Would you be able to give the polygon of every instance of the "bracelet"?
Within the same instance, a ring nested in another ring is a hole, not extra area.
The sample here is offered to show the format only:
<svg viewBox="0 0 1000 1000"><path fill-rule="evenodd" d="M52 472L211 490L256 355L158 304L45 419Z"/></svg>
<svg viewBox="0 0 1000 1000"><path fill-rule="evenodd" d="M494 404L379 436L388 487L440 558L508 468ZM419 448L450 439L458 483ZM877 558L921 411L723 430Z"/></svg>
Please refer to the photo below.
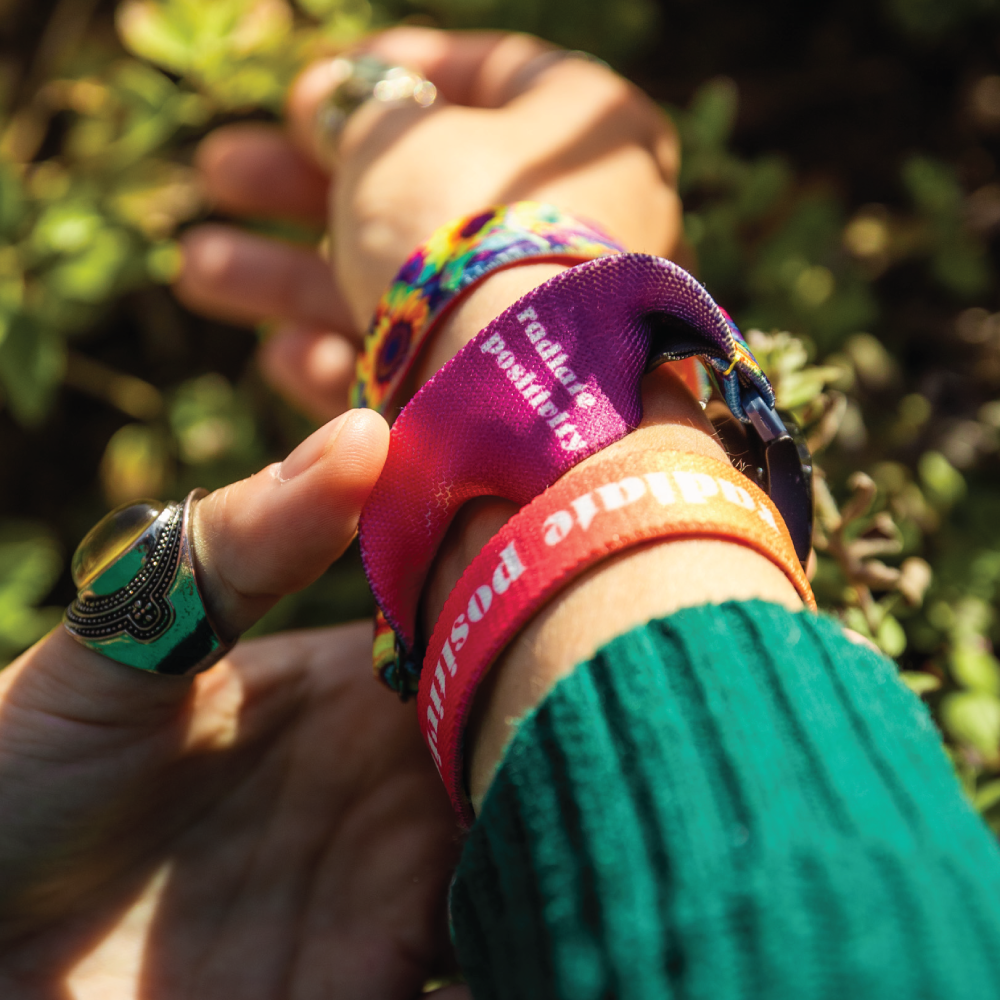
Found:
<svg viewBox="0 0 1000 1000"><path fill-rule="evenodd" d="M772 387L726 317L699 283L674 263L644 254L620 253L571 267L528 293L485 328L419 390L394 423L384 470L361 514L359 529L362 560L383 619L375 644L375 672L404 697L413 692L423 661L423 643L417 629L417 609L429 567L455 513L470 498L493 495L526 505L579 462L624 436L641 421L641 376L659 363L697 356L711 369L733 414L748 425L748 436L760 446L762 482L788 527L801 562L809 556L812 522L810 470L775 409Z"/></svg>
<svg viewBox="0 0 1000 1000"><path fill-rule="evenodd" d="M577 263L613 253L624 252L624 248L592 223L581 221L552 206L528 201L497 206L442 226L410 256L379 301L360 354L351 393L351 406L366 406L383 413L390 410L430 332L470 289L488 274L524 261Z"/></svg>
<svg viewBox="0 0 1000 1000"><path fill-rule="evenodd" d="M783 571L811 611L817 606L789 535L772 500L742 474L722 461L684 452L637 453L598 462L582 470L573 470L516 514L479 552L447 599L430 640L418 694L418 719L426 742L460 819L470 825L474 817L465 791L463 738L475 693L494 660L543 605L587 569L611 555L644 542L672 538L716 538L744 545L764 555Z"/></svg>

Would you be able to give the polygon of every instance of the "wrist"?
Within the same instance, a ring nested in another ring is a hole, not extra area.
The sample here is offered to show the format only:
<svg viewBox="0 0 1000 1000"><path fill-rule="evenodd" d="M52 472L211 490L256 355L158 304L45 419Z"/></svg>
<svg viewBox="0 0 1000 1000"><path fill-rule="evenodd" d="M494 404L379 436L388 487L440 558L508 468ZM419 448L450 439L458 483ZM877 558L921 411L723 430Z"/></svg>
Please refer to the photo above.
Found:
<svg viewBox="0 0 1000 1000"><path fill-rule="evenodd" d="M603 562L550 602L501 656L478 695L468 734L470 795L477 810L518 719L540 701L555 682L612 638L648 620L690 605L736 598L760 597L797 610L803 605L785 575L766 558L740 544L710 540L652 543ZM581 463L578 469L609 456L636 451L685 451L729 462L700 406L680 379L665 365L646 377L643 386L643 422L635 432ZM455 308L437 334L418 367L418 386L510 304L563 268L552 264L535 264L498 272L482 283ZM462 508L439 549L423 595L423 625L429 635L453 587L483 546L519 508L509 500L482 497Z"/></svg>
<svg viewBox="0 0 1000 1000"><path fill-rule="evenodd" d="M525 294L566 269L569 265L550 262L522 263L492 272L479 282L454 305L436 330L432 332L430 341L417 361L412 391L416 391L496 317Z"/></svg>
<svg viewBox="0 0 1000 1000"><path fill-rule="evenodd" d="M376 310L354 389L357 400L392 410L408 389L416 392L397 420L385 468L360 522L361 546L368 577L381 610L374 649L376 673L395 691L417 694L421 728L459 815L471 821L466 765L472 751L484 747L486 762L472 789L478 799L506 740L505 726L540 699L554 680L605 641L637 623L691 603L755 596L815 607L800 562L807 547L809 468L774 408L774 392L733 323L692 277L667 259L616 251L609 239L543 205L521 203L445 226L416 251ZM614 553L668 539L722 541L668 560L672 589L658 581L663 570L650 564L571 612L547 659L534 650L519 664L502 653L544 611L567 607L559 592ZM750 481L732 468L695 396L704 389L694 357L712 369L727 409L746 426L746 454L757 471ZM491 667L525 693L500 692L500 679L484 695L477 729L468 731L476 694ZM500 602L492 627L470 634L459 619L476 622L523 576L526 582ZM788 584L744 552L748 547L775 563ZM576 268L537 267L547 255L550 263L589 257ZM644 593L617 608L615 599L638 588ZM590 531L594 514L602 511L602 530ZM573 542L554 550L578 523ZM526 248L543 250L525 263Z"/></svg>

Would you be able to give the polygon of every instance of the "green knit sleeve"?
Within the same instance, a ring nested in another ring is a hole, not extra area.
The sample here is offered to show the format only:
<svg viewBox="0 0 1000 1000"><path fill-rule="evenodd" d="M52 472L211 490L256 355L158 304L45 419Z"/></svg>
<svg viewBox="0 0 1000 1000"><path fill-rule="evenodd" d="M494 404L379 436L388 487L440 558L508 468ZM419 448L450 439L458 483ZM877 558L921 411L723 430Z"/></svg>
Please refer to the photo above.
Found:
<svg viewBox="0 0 1000 1000"><path fill-rule="evenodd" d="M1000 998L1000 853L989 832L965 802L925 707L898 681L892 662L846 639L836 622L755 601L687 609L618 637L559 684L518 729L465 847L451 897L453 932L459 957L477 1000L704 998L708 1000L860 1000Z"/></svg>

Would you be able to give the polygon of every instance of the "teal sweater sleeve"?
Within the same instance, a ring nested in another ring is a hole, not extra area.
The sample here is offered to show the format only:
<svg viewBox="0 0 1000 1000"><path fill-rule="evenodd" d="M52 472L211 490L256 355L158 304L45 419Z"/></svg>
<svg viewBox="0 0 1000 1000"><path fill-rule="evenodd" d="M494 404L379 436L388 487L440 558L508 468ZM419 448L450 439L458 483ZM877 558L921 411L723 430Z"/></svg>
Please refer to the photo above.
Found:
<svg viewBox="0 0 1000 1000"><path fill-rule="evenodd" d="M833 621L758 602L689 608L617 638L560 683L518 729L463 851L451 897L453 932L460 960L477 1000L704 998L708 1000L867 1000L1000 998L1000 853L989 832L965 802L925 707L897 680L892 662L846 639Z"/></svg>

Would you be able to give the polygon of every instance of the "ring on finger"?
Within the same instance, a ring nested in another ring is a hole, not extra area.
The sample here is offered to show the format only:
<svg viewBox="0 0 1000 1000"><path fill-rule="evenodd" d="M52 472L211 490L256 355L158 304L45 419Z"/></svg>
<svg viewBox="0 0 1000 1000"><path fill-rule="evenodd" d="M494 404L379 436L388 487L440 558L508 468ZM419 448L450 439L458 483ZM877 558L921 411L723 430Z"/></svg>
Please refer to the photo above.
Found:
<svg viewBox="0 0 1000 1000"><path fill-rule="evenodd" d="M389 64L369 54L355 57L339 57L330 64L330 75L335 84L327 97L318 107L315 120L315 130L317 145L330 162L336 162L341 135L350 115L370 99L386 104L403 104L411 102L421 108L429 108L437 99L437 90L434 84L417 71L402 66Z"/></svg>
<svg viewBox="0 0 1000 1000"><path fill-rule="evenodd" d="M83 645L111 659L151 673L185 675L203 671L220 659L234 644L223 640L210 620L198 584L189 537L192 506L206 493L198 488L181 503L164 504L149 499L123 505L105 516L83 539L72 560L72 575L79 592L64 614L64 624L68 632Z"/></svg>

